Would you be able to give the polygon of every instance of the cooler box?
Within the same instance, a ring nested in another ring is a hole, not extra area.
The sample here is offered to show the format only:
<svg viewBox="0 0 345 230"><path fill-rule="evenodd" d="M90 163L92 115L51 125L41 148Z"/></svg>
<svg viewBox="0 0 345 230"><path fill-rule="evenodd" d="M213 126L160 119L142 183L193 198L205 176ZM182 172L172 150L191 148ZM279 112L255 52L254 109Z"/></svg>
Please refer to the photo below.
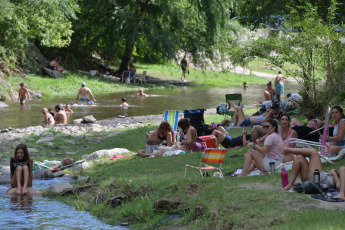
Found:
<svg viewBox="0 0 345 230"><path fill-rule="evenodd" d="M205 142L207 146L207 148L217 148L217 140L215 136L213 135L209 135L205 136L199 136L199 138L200 138L205 141Z"/></svg>

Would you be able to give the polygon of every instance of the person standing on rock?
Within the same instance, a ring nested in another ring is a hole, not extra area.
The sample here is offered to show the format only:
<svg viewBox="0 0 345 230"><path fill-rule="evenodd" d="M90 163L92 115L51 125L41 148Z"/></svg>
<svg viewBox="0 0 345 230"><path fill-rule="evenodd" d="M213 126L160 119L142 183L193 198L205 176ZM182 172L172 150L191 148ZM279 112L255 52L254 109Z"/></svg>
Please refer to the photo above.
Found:
<svg viewBox="0 0 345 230"><path fill-rule="evenodd" d="M57 124L67 124L67 116L65 112L64 112L60 106L61 105L56 105L55 108L56 113L54 117L56 125Z"/></svg>
<svg viewBox="0 0 345 230"><path fill-rule="evenodd" d="M14 156L10 161L10 168L11 174L10 172L11 186L12 188L16 188L16 194L20 195L29 193L28 192L28 187L32 187L32 183L33 177L32 178L33 161L30 157L27 148L25 144L19 144L16 148L14 152Z"/></svg>
<svg viewBox="0 0 345 230"><path fill-rule="evenodd" d="M31 100L29 93L27 89L24 84L25 83L20 83L19 96L20 104L23 105L24 105L27 100L27 99Z"/></svg>
<svg viewBox="0 0 345 230"><path fill-rule="evenodd" d="M91 91L87 86L86 88L86 83L84 82L82 82L81 86L83 86L79 89L76 100L78 101L79 99L79 95L81 96L80 101L86 101L84 102L90 101L89 98L89 94L92 97L93 101L97 101L96 100L91 92Z"/></svg>

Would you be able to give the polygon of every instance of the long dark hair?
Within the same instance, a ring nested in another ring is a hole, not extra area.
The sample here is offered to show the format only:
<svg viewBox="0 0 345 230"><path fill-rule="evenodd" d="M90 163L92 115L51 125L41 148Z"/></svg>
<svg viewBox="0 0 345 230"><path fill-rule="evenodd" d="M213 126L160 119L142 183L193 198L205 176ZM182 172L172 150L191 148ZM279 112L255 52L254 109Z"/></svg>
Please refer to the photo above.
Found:
<svg viewBox="0 0 345 230"><path fill-rule="evenodd" d="M169 132L173 132L173 129L170 124L166 121L162 121L158 128L160 130L168 131Z"/></svg>
<svg viewBox="0 0 345 230"><path fill-rule="evenodd" d="M291 120L290 116L286 113L284 113L280 115L279 120L281 120L283 116L286 116L290 122Z"/></svg>
<svg viewBox="0 0 345 230"><path fill-rule="evenodd" d="M178 123L178 127L179 127L184 131L190 127L190 119L188 118L183 118L181 119L180 119Z"/></svg>
<svg viewBox="0 0 345 230"><path fill-rule="evenodd" d="M278 124L276 120L272 119L267 119L269 120L265 121L272 125L272 127L275 127L274 131L277 133L278 131Z"/></svg>
<svg viewBox="0 0 345 230"><path fill-rule="evenodd" d="M17 150L22 149L24 153L24 155L23 159L25 162L29 162L30 157L29 154L27 147L25 144L21 144L17 145L17 146L14 152L14 162L19 162L19 160L17 156Z"/></svg>
<svg viewBox="0 0 345 230"><path fill-rule="evenodd" d="M335 109L339 111L342 115L342 118L345 118L342 107L341 107L337 105L337 106L332 107L332 110Z"/></svg>

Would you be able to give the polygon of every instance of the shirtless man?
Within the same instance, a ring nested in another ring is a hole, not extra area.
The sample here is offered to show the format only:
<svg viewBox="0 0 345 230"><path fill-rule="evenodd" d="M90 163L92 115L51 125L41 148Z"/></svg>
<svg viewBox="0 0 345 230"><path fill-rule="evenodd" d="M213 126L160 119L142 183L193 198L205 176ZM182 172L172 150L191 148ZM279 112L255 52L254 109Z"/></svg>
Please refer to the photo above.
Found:
<svg viewBox="0 0 345 230"><path fill-rule="evenodd" d="M20 83L19 96L20 104L23 105L24 105L27 100L27 97L30 101L31 99L27 89L24 85L24 83Z"/></svg>
<svg viewBox="0 0 345 230"><path fill-rule="evenodd" d="M61 105L56 105L55 108L56 113L54 117L56 125L57 124L67 124L67 116L65 112L64 112L60 106Z"/></svg>
<svg viewBox="0 0 345 230"><path fill-rule="evenodd" d="M69 104L66 104L65 111L66 114L69 120L69 117L73 114L73 110L71 108Z"/></svg>
<svg viewBox="0 0 345 230"><path fill-rule="evenodd" d="M89 101L89 99L88 95L90 95L92 97L93 101L97 101L96 100L91 92L91 91L87 86L86 88L86 83L84 82L81 83L82 87L79 89L76 100L78 101L79 99L79 94L81 97L80 101Z"/></svg>
<svg viewBox="0 0 345 230"><path fill-rule="evenodd" d="M145 97L146 95L143 91L143 89L139 89L138 94L137 92L136 96L141 97Z"/></svg>

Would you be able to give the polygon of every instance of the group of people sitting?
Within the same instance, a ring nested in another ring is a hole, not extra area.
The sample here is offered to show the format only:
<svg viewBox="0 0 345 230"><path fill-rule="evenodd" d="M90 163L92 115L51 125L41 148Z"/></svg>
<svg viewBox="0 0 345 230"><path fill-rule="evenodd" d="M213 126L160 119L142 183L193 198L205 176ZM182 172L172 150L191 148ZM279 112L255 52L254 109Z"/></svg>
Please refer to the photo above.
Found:
<svg viewBox="0 0 345 230"><path fill-rule="evenodd" d="M289 184L283 189L287 190L293 187L298 174L301 174L301 180L307 182L311 180L315 169L319 169L321 185L327 187L333 187L340 189L340 193L336 198L345 199L344 195L345 189L345 167L341 167L339 175L335 169L328 173L324 172L318 152L312 148L295 148L297 143L292 143L291 138L303 139L309 141L318 142L322 136L321 134L324 123L318 118L312 119L305 125L301 122L285 113L280 114L279 119L279 123L274 119L280 111L279 107L273 107L264 114L260 116L245 117L242 108L233 104L236 111L234 116L235 120L234 124L240 127L244 127L241 136L231 137L226 128L230 125L230 120L225 120L220 123L212 123L207 127L217 139L218 146L221 145L225 148L231 148L243 146L253 146L246 154L242 171L237 177L245 176L255 170L260 170L263 174L270 171L270 163L274 162L276 166L284 163L293 161L291 174ZM175 150L180 150L186 153L195 152L199 152L202 147L198 141L197 133L194 127L190 125L189 118L183 118L178 123L178 127L182 130L181 134L182 140L180 144L176 148L176 140L174 131L167 121L163 121L155 131L146 135L149 144L159 144L164 142ZM343 110L340 106L334 106L331 111L335 124L334 128L329 128L330 134L327 138L326 148L325 152L336 155L340 152L345 144L345 118ZM137 151L139 156L147 157L154 156L161 156L171 149L163 149L152 154L139 150ZM246 126L253 126L251 134L247 134ZM309 157L309 162L305 159Z"/></svg>
<svg viewBox="0 0 345 230"><path fill-rule="evenodd" d="M55 124L67 124L68 120L73 113L73 110L72 110L70 105L68 104L67 103L65 107L58 105L55 106L55 111L56 113L53 112L53 108L48 108L50 109L44 108L42 109L42 113L44 116L44 120L41 122L47 127L52 126Z"/></svg>

